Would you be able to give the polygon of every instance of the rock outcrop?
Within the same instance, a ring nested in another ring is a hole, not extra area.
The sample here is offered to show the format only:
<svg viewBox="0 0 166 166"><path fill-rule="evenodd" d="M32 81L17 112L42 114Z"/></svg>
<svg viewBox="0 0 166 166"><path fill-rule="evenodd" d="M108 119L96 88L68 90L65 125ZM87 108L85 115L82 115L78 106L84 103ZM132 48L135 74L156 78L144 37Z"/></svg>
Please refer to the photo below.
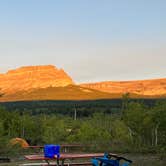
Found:
<svg viewBox="0 0 166 166"><path fill-rule="evenodd" d="M26 91L30 89L34 89L52 87L63 87L74 83L70 77L70 76L67 75L63 69L58 69L54 66L50 65L45 65L47 66L31 66L23 67L13 70L11 70L4 74L0 74L0 88L2 93L9 94L14 93L20 91Z"/></svg>
<svg viewBox="0 0 166 166"><path fill-rule="evenodd" d="M159 96L166 95L166 78L161 79L146 80L132 81L114 81L116 82L110 81L94 83L81 84L80 86L92 89L98 90L104 92L115 94L117 93L121 94L130 93L141 95L152 96Z"/></svg>
<svg viewBox="0 0 166 166"><path fill-rule="evenodd" d="M133 98L147 98L162 97L166 97L166 78L160 79L147 80L129 81L110 81L94 83L88 83L77 85L76 86L72 79L63 69L58 69L54 66L50 65L46 65L44 66L31 66L23 67L13 70L11 70L4 74L0 74L0 100L3 101L31 100L42 100L46 99L55 100L73 100L104 99L117 98L121 98L124 93L130 93Z"/></svg>

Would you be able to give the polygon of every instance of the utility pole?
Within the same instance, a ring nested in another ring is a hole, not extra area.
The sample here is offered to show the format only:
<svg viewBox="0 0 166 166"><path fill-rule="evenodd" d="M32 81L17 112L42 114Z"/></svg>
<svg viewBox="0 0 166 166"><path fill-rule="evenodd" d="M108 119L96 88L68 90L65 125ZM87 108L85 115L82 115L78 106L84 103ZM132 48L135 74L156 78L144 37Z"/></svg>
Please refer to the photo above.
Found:
<svg viewBox="0 0 166 166"><path fill-rule="evenodd" d="M78 119L77 118L77 111L75 106L74 113L74 120Z"/></svg>

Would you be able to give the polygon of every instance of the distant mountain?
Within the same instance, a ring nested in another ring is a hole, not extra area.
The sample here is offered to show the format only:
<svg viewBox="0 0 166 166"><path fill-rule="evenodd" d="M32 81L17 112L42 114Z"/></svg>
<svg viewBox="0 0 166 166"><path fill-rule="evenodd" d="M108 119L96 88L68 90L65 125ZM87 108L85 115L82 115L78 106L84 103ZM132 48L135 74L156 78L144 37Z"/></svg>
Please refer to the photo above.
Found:
<svg viewBox="0 0 166 166"><path fill-rule="evenodd" d="M131 93L139 95L148 96L166 96L166 78L161 79L146 80L130 81L111 81L92 83L87 83L79 85L82 87L93 89L104 92L116 94L116 93L121 94L127 93Z"/></svg>
<svg viewBox="0 0 166 166"><path fill-rule="evenodd" d="M5 93L6 94L11 94L15 93L19 91L26 91L30 89L40 88L55 87L63 87L72 84L74 84L73 80L65 73L63 69L57 69L55 66L49 65L45 66L31 66L23 67L13 70L11 70L4 74L0 74L0 86L1 92Z"/></svg>
<svg viewBox="0 0 166 166"><path fill-rule="evenodd" d="M70 76L62 69L57 69L55 66L49 65L45 66L31 66L23 67L13 70L11 70L4 74L0 74L0 95L3 94L3 96L0 96L0 101L10 101L33 100L83 100L104 99L121 98L124 93L130 93L130 97L137 98L153 98L166 97L166 78L160 79L151 80L133 81L121 81L115 82L111 81L94 83L88 83L76 85Z"/></svg>

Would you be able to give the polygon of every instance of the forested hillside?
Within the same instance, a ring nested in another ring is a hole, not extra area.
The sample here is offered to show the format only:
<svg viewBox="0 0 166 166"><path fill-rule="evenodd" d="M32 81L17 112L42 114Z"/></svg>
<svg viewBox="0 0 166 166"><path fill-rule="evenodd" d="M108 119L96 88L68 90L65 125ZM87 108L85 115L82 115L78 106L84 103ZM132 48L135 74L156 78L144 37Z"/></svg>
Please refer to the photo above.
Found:
<svg viewBox="0 0 166 166"><path fill-rule="evenodd" d="M166 151L166 100L162 100L147 104L141 101L134 101L129 99L126 94L121 102L120 106L117 100L113 103L119 106L118 111L110 112L105 110L109 109L108 101L102 101L104 107L97 107L101 104L94 100L96 107L91 107L91 103L82 103L82 107L80 107L81 103L77 103L76 109L78 116L74 121L74 102L64 104L65 102L63 101L65 111L61 114L55 111L47 113L47 111L40 112L33 112L32 108L28 107L28 103L22 103L22 108L27 105L26 110L7 110L11 107L12 103L10 103L10 107L5 108L1 107L0 112L0 154L8 153L9 145L9 141L11 138L20 137L29 141L33 145L42 145L48 143L60 144L63 143L78 143L91 145L89 148L94 151L102 151L135 152L145 152L162 153ZM80 112L85 110L83 109L87 109L88 113L81 116ZM72 109L71 114L67 114L69 104ZM58 104L62 106L62 104L58 103L56 104L58 109ZM93 110L91 114L87 114L92 110ZM14 107L15 103L13 103L13 109ZM49 104L51 108L51 102Z"/></svg>

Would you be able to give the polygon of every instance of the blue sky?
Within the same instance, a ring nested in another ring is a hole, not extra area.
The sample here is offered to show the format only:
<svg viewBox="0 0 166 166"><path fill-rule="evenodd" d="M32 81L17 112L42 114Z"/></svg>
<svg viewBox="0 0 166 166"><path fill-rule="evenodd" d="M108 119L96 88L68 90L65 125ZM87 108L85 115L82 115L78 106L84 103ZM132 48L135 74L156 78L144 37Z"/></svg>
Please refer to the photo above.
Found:
<svg viewBox="0 0 166 166"><path fill-rule="evenodd" d="M6 0L0 2L0 73L5 72L9 69L29 65L43 65L52 64L67 71L76 82L88 82L110 80L133 80L155 78L166 77L166 0L76 0Z"/></svg>

